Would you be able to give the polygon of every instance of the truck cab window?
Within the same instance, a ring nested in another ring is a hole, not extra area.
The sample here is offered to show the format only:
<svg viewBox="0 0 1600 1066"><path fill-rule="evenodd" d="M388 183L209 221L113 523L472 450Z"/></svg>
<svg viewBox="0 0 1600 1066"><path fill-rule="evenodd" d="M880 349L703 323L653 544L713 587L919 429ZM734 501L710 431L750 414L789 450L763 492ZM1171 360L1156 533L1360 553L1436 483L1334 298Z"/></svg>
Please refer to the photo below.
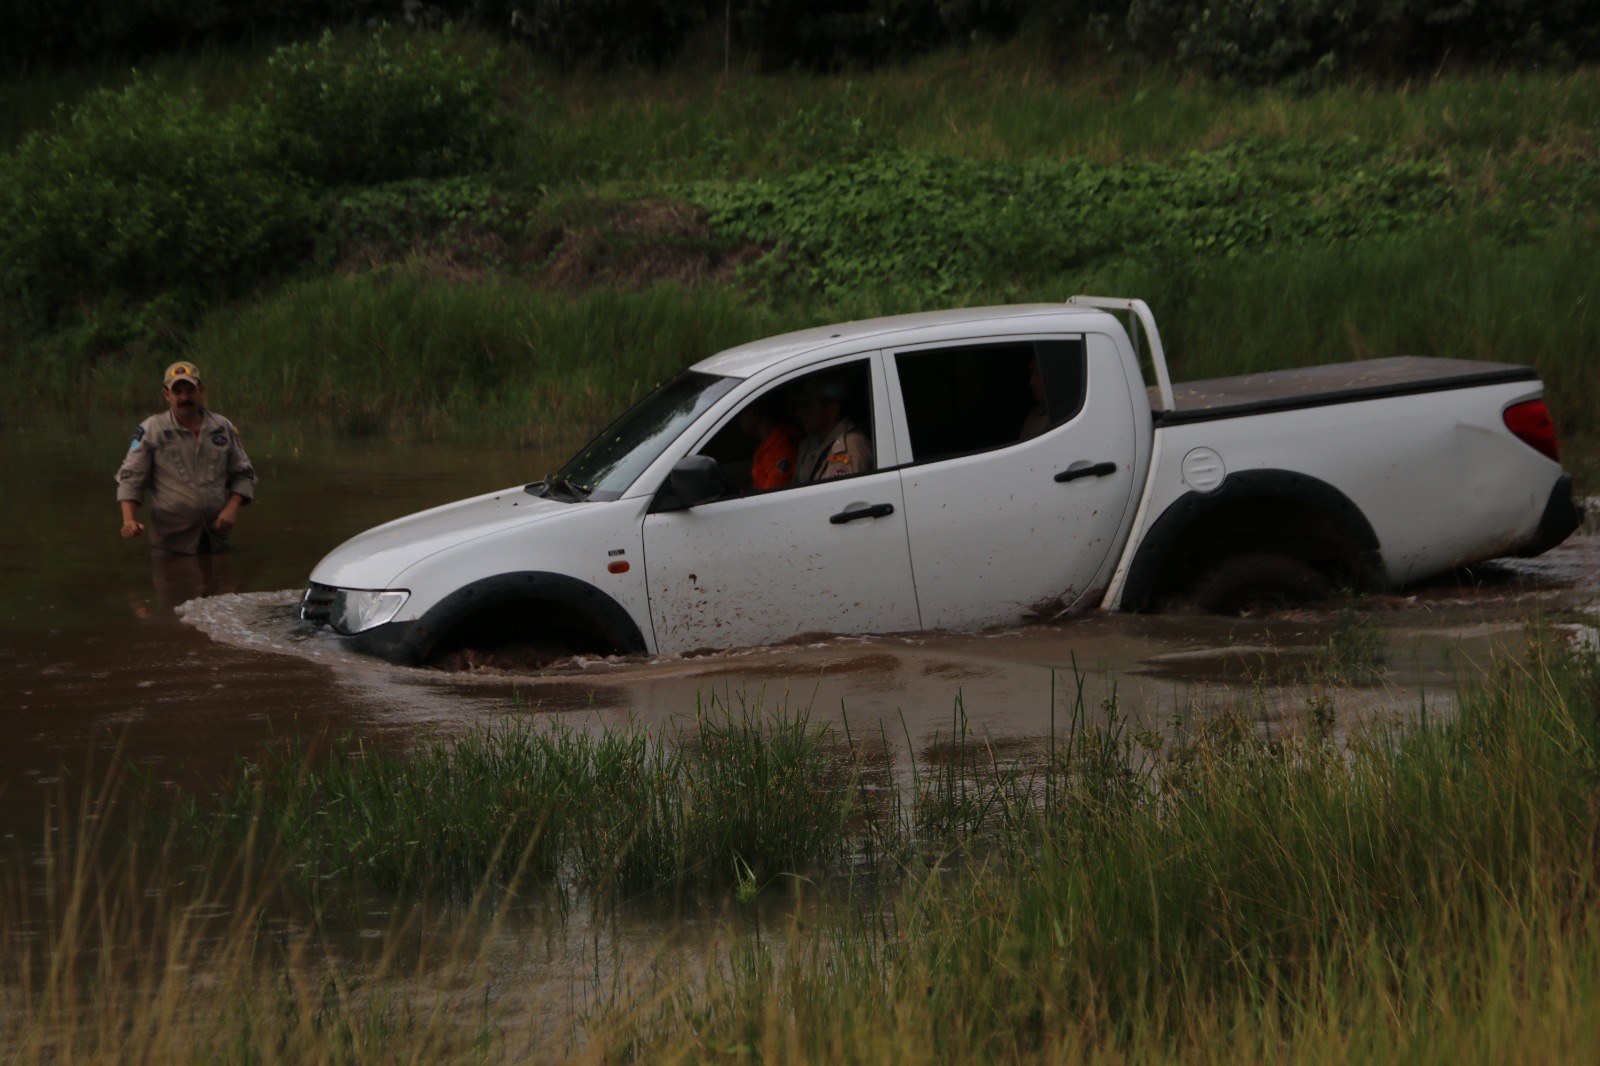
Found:
<svg viewBox="0 0 1600 1066"><path fill-rule="evenodd" d="M697 452L716 459L731 482L743 492L760 492L792 487L851 473L863 473L875 468L871 438L873 410L869 364L862 359L790 379L769 388L742 406ZM827 448L842 436L845 445L836 451ZM802 453L809 442L812 447L802 470ZM835 454L849 457L830 462Z"/></svg>
<svg viewBox="0 0 1600 1066"><path fill-rule="evenodd" d="M1081 410L1085 391L1085 346L1081 337L1055 340L974 345L896 353L894 359L905 407L912 450L911 462L921 463L1005 447L1066 422Z"/></svg>

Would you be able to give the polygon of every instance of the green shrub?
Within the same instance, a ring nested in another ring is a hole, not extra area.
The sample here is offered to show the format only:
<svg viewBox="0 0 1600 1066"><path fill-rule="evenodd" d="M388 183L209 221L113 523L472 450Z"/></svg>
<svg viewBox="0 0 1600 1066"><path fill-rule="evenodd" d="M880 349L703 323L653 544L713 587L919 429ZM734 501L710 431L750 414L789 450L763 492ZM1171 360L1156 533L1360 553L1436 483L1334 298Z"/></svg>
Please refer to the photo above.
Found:
<svg viewBox="0 0 1600 1066"><path fill-rule="evenodd" d="M1397 73L1434 70L1445 60L1532 65L1592 58L1600 45L1600 5L1593 0L1473 0L1445 5L1425 0L1129 0L1125 21L1130 37L1149 53L1175 53L1183 62L1217 76L1259 83L1291 78L1313 82L1352 68Z"/></svg>
<svg viewBox="0 0 1600 1066"><path fill-rule="evenodd" d="M1243 142L1215 152L1189 154L1170 164L1135 162L1102 166L1080 159L1063 162L985 163L902 154L879 155L856 163L824 166L776 180L693 187L686 193L710 209L710 223L719 235L777 246L762 268L834 297L864 290L893 291L913 301L947 300L997 282L1018 284L1061 275L1110 259L1143 255L1212 259L1270 245L1369 237L1427 223L1455 199L1442 167L1427 162L1387 159L1358 146Z"/></svg>
<svg viewBox="0 0 1600 1066"><path fill-rule="evenodd" d="M501 266L506 263L505 254L526 227L528 207L520 198L498 190L480 175L434 179L422 179L348 188L329 194L322 206L323 216L316 258L319 266L353 258L373 265L399 259L417 252L433 252L461 265Z"/></svg>
<svg viewBox="0 0 1600 1066"><path fill-rule="evenodd" d="M496 94L496 57L476 62L452 48L451 33L405 36L395 43L395 35L381 29L354 52L345 52L328 32L316 43L282 47L271 57L262 113L276 143L293 169L314 183L327 186L374 183L470 173L487 167L506 125Z"/></svg>
<svg viewBox="0 0 1600 1066"><path fill-rule="evenodd" d="M181 309L240 291L298 261L309 247L309 202L301 186L281 167L253 119L241 113L217 115L141 79L123 91L94 92L51 133L30 135L13 155L0 161L0 289L42 325L63 319L73 307L143 302L163 295Z"/></svg>

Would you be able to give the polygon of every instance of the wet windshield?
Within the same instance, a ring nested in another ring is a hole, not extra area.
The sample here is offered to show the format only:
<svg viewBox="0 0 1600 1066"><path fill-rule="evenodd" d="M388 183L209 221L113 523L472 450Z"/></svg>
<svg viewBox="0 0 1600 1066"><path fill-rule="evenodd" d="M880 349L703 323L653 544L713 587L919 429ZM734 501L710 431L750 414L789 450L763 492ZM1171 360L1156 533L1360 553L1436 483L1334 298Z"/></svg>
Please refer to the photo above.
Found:
<svg viewBox="0 0 1600 1066"><path fill-rule="evenodd" d="M550 480L553 485L590 499L615 499L703 412L736 385L739 379L684 370L627 411L589 443Z"/></svg>

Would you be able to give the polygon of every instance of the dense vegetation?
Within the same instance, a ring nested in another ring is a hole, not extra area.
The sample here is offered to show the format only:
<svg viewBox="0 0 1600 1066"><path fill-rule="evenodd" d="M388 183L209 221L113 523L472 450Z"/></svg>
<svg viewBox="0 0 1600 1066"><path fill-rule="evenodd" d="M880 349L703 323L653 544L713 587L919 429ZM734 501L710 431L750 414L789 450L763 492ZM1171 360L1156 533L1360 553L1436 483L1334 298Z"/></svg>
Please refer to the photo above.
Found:
<svg viewBox="0 0 1600 1066"><path fill-rule="evenodd" d="M1229 87L1154 65L1082 53L1066 64L1042 38L939 52L910 64L839 75L770 74L701 57L668 69L569 74L475 32L390 30L154 60L142 73L37 71L5 82L8 151L0 160L0 328L11 403L52 410L82 402L135 411L150 404L152 368L182 353L213 369L218 406L245 419L292 410L346 431L530 436L556 420L590 424L671 371L725 344L821 321L949 305L1059 298L1076 290L1142 295L1153 304L1182 377L1402 352L1531 361L1545 374L1565 433L1594 430L1592 351L1600 340L1600 316L1582 281L1593 273L1600 81L1588 67L1546 74L1469 70L1406 83L1332 82L1315 92Z"/></svg>
<svg viewBox="0 0 1600 1066"><path fill-rule="evenodd" d="M1039 0L484 0L20 0L12 5L0 62L138 57L182 47L312 33L321 29L387 21L434 28L448 19L468 22L565 64L669 61L692 44L753 52L770 68L796 66L823 69L874 64L976 39L1005 40L1022 31L1041 38L1059 55L1109 48L1148 57L1170 57L1205 73L1252 81L1292 79L1313 83L1353 69L1427 73L1447 61L1566 64L1595 58L1600 45L1600 6L1593 0L1471 0L1443 5L1425 0Z"/></svg>

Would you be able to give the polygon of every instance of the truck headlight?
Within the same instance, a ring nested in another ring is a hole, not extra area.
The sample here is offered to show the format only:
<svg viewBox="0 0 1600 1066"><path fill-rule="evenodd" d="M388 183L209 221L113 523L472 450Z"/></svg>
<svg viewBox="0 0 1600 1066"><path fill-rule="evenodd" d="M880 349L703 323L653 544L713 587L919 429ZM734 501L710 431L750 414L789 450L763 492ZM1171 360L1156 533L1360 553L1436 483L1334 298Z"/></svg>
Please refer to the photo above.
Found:
<svg viewBox="0 0 1600 1066"><path fill-rule="evenodd" d="M410 592L403 590L369 590L337 589L329 618L335 630L344 635L353 635L387 623L395 617L408 598Z"/></svg>

